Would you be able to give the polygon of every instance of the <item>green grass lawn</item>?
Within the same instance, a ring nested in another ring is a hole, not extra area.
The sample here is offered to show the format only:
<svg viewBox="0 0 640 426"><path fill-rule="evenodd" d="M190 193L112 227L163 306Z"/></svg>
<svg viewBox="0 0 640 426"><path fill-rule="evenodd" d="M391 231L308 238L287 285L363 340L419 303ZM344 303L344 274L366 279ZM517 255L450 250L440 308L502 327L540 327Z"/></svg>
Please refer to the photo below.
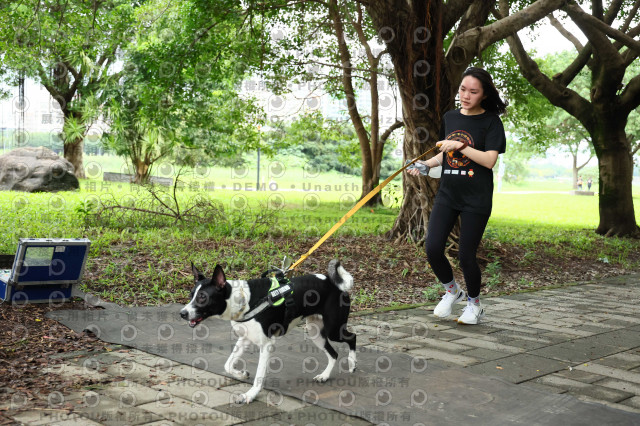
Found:
<svg viewBox="0 0 640 426"><path fill-rule="evenodd" d="M572 228L582 228L589 227L594 228L599 224L598 196L580 196L563 193L555 194L545 193L519 194L499 193L494 195L494 204L491 221L498 221L504 223L510 223L514 226L537 224L558 226ZM635 198L636 215L640 220L640 198Z"/></svg>
<svg viewBox="0 0 640 426"><path fill-rule="evenodd" d="M572 190L572 180L569 178L558 178L556 179L537 179L528 180L514 184L512 183L504 182L500 192L568 192ZM592 183L591 191L598 193L598 184L597 179ZM583 186L583 191L587 190L586 181ZM496 184L496 192L498 192L497 183Z"/></svg>
<svg viewBox="0 0 640 426"><path fill-rule="evenodd" d="M193 177L178 194L181 203L187 203L196 196L214 200L229 214L234 213L268 211L276 219L279 231L286 234L300 232L308 236L321 236L354 205L360 195L360 181L358 177L342 175L336 172L309 175L302 167L290 167L265 191L255 191L255 183L251 185L248 177L255 169L247 171L242 178L231 168L212 169L206 176L194 177L194 172L185 173ZM11 252L19 237L75 237L92 233L109 234L116 231L112 229L84 229L82 207L96 200L115 199L119 200L136 199L143 191L139 186L126 183L104 182L99 179L81 180L81 191L52 194L32 194L16 192L0 192L0 207L4 213L0 219L0 224L4 238L0 241L0 252ZM598 225L598 196L575 196L568 193L537 193L557 189L554 182L531 182L519 185L503 185L502 192L494 194L494 206L489 228L495 235L511 229L560 228L568 230L593 229ZM396 216L398 203L388 201L399 196L400 182L396 180L384 190L387 207L363 208L338 231L338 235L381 234L391 228ZM640 223L640 189L636 184L634 197L636 216ZM110 160L104 165L104 170L119 169L113 157L104 157ZM101 158L87 156L87 165ZM216 229L212 228L206 232L217 233ZM208 187L208 182L216 183Z"/></svg>
<svg viewBox="0 0 640 426"><path fill-rule="evenodd" d="M359 192L361 187L361 177L341 173L334 171L320 173L313 167L298 158L290 156L274 159L262 156L259 173L255 156L247 156L246 164L235 167L221 167L217 166L207 167L186 168L181 169L167 162L159 162L152 170L153 176L174 178L179 171L180 179L189 185L203 189L207 187L214 187L219 188L224 185L228 188L239 188L253 190L258 186L262 188L289 191L294 190L313 189L317 187L324 188L328 185L332 187L355 188L354 192ZM101 156L85 155L84 161L86 174L88 178L101 180L104 172L131 173L123 158L105 155Z"/></svg>

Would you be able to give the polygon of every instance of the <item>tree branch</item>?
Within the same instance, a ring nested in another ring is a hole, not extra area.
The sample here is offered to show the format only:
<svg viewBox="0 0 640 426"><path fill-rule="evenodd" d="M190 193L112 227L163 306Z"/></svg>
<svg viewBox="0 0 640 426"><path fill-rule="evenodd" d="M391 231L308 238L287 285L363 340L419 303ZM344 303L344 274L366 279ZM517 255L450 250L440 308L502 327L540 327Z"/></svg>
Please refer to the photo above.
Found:
<svg viewBox="0 0 640 426"><path fill-rule="evenodd" d="M552 26L562 35L573 44L577 51L580 52L584 47L579 40L560 23L553 15L553 12L547 16Z"/></svg>
<svg viewBox="0 0 640 426"><path fill-rule="evenodd" d="M564 7L564 9L585 34L598 50L606 50L608 54L614 49L610 41L602 34L605 34L622 43L631 49L640 52L640 41L635 40L624 33L612 27L601 20L594 17L584 12L581 7L572 1Z"/></svg>
<svg viewBox="0 0 640 426"><path fill-rule="evenodd" d="M385 131L380 137L380 142L386 142L386 141L395 130L399 128L404 126L404 122L398 120L394 123L388 128Z"/></svg>
<svg viewBox="0 0 640 426"><path fill-rule="evenodd" d="M525 78L554 105L561 107L580 121L588 130L594 125L590 119L592 110L591 104L574 91L560 84L556 81L551 80L541 72L537 64L526 52L518 36L516 34L506 38L511 51L519 65L520 70Z"/></svg>
<svg viewBox="0 0 640 426"><path fill-rule="evenodd" d="M592 0L592 16L601 21L603 20L603 7L602 0Z"/></svg>
<svg viewBox="0 0 640 426"><path fill-rule="evenodd" d="M447 34L460 19L473 2L473 0L450 0L444 5L443 18L443 34Z"/></svg>
<svg viewBox="0 0 640 426"><path fill-rule="evenodd" d="M634 50L628 49L624 52L622 54L626 67L637 58L640 54ZM640 24L627 32L630 37L637 37L640 33ZM622 48L622 43L615 41L614 46L618 49Z"/></svg>
<svg viewBox="0 0 640 426"><path fill-rule="evenodd" d="M456 37L457 36L464 33L468 30L484 25L488 17L495 2L495 0L490 1L472 2L468 7L461 19L455 32Z"/></svg>
<svg viewBox="0 0 640 426"><path fill-rule="evenodd" d="M335 33L337 39L340 58L343 68L342 79L344 91L346 98L348 111L358 137L363 155L367 155L370 152L368 148L369 142L362 119L358 111L354 89L351 76L351 59L345 37L342 21L336 0L330 0L329 14L333 22ZM364 162L371 159L363 158Z"/></svg>
<svg viewBox="0 0 640 426"><path fill-rule="evenodd" d="M55 99L59 98L64 99L64 97L60 91L53 85L51 83L44 69L41 64L38 64L37 71L42 84L52 97Z"/></svg>
<svg viewBox="0 0 640 426"><path fill-rule="evenodd" d="M375 57L372 52L370 45L369 45L361 25L362 15L362 11L360 7L358 7L358 12L359 22L350 21L354 28L360 42L363 47L364 47L366 55L372 70L377 68L377 61Z"/></svg>
<svg viewBox="0 0 640 426"><path fill-rule="evenodd" d="M75 78L72 84L65 94L65 99L67 103L71 102L71 101L84 77L84 74L81 70L79 74L78 73L78 78Z"/></svg>
<svg viewBox="0 0 640 426"><path fill-rule="evenodd" d="M640 141L634 145L632 145L632 137L630 134L628 137L629 144L631 147L631 156L634 156L640 149Z"/></svg>
<svg viewBox="0 0 640 426"><path fill-rule="evenodd" d="M579 170L586 166L589 162L594 156L594 155L592 152L589 157L581 166L577 167L578 171Z"/></svg>
<svg viewBox="0 0 640 426"><path fill-rule="evenodd" d="M538 21L559 8L564 4L566 0L538 0L531 5L517 12L489 25L482 27L479 36L478 53L497 41L505 38L510 35L514 34L519 30Z"/></svg>
<svg viewBox="0 0 640 426"><path fill-rule="evenodd" d="M590 43L587 43L579 53L577 57L574 60L564 71L553 76L553 81L558 84L564 87L568 86L584 67L585 65L589 65L592 52L592 47ZM493 13L498 19L500 23L509 13L509 1L501 0L499 4L499 11L494 9Z"/></svg>
<svg viewBox="0 0 640 426"><path fill-rule="evenodd" d="M627 113L640 106L640 75L636 75L636 76L632 78L623 90L619 97L621 106Z"/></svg>
<svg viewBox="0 0 640 426"><path fill-rule="evenodd" d="M63 65L65 65L65 66L69 72L73 75L75 81L76 80L78 79L78 71L76 71L74 67L67 61L62 61Z"/></svg>
<svg viewBox="0 0 640 426"><path fill-rule="evenodd" d="M381 159L382 151L378 145L379 131L379 107L378 76L377 71L372 71L369 78L371 101L371 119L370 123L371 127L370 143L369 143L372 153L372 168L375 168ZM362 7L358 5L357 10L358 22L351 22L355 30L361 44L365 50L369 65L372 70L376 70L378 66L378 60L373 54L367 40L361 25L363 20Z"/></svg>
<svg viewBox="0 0 640 426"><path fill-rule="evenodd" d="M634 17L636 16L637 12L640 7L640 0L636 0L623 25L621 26L620 31L625 32L626 32L629 27L633 21ZM612 22L606 22L610 24Z"/></svg>

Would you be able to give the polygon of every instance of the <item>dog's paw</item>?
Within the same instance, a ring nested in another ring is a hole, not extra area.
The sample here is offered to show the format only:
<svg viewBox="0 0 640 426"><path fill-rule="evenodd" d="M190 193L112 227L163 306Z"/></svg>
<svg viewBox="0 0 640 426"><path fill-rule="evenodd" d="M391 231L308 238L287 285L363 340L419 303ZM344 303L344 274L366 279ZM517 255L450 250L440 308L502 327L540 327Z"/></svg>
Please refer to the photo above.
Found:
<svg viewBox="0 0 640 426"><path fill-rule="evenodd" d="M233 396L233 402L237 405L241 405L248 404L253 401L253 398L251 397L246 393L244 394L237 394Z"/></svg>
<svg viewBox="0 0 640 426"><path fill-rule="evenodd" d="M250 373L246 370L235 370L230 373L234 376L234 377L241 380L245 380L249 378L250 377Z"/></svg>
<svg viewBox="0 0 640 426"><path fill-rule="evenodd" d="M248 371L246 370L240 370L236 371L236 377L239 379L248 379L250 375Z"/></svg>
<svg viewBox="0 0 640 426"><path fill-rule="evenodd" d="M357 362L355 354L355 352L351 352L348 358L349 373L353 373L356 370Z"/></svg>
<svg viewBox="0 0 640 426"><path fill-rule="evenodd" d="M314 381L319 383L323 383L327 381L329 377L322 374L319 374L313 378Z"/></svg>

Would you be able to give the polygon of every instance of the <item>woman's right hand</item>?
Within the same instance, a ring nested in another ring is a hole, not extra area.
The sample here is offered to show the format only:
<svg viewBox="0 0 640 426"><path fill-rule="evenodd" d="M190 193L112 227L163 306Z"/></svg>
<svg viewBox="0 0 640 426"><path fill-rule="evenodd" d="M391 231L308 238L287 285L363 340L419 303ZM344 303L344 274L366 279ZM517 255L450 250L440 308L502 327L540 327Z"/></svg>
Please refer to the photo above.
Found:
<svg viewBox="0 0 640 426"><path fill-rule="evenodd" d="M427 174L430 167L428 165L426 161L422 160L416 160L411 167L406 169L407 173L414 176L425 175ZM420 167L414 167L420 164Z"/></svg>

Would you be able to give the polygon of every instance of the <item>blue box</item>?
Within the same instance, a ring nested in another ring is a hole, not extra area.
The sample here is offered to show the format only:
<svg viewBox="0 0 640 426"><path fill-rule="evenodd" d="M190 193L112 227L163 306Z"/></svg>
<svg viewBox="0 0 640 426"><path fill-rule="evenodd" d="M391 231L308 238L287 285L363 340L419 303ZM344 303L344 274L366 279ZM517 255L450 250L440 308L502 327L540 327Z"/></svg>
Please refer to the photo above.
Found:
<svg viewBox="0 0 640 426"><path fill-rule="evenodd" d="M87 239L59 239L26 238L20 239L11 269L0 269L0 300L19 304L32 303L62 302L68 300L71 296L73 285L81 281L91 241ZM0 267L10 267L6 264ZM6 262L7 256L3 256Z"/></svg>

